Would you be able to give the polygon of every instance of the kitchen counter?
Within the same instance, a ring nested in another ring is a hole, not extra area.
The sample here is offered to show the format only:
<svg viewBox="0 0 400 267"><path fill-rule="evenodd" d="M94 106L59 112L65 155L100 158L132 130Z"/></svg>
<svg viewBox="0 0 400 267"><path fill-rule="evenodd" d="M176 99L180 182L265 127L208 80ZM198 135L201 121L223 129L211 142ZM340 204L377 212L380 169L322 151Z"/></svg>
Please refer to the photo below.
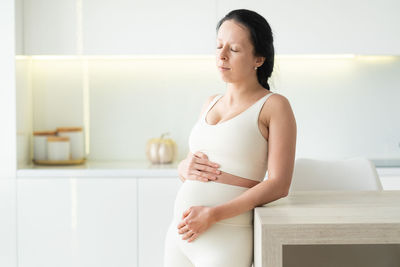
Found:
<svg viewBox="0 0 400 267"><path fill-rule="evenodd" d="M74 178L78 177L85 178L97 177L112 178L116 177L139 178L151 177L156 178L178 178L178 173L177 169L179 161L169 164L152 165L147 160L139 161L88 161L84 164L80 165L54 166L37 165L31 164L19 167L17 171L17 177L30 178L44 178L48 177L55 178ZM384 190L400 190L400 167L377 167L377 172L380 178Z"/></svg>
<svg viewBox="0 0 400 267"><path fill-rule="evenodd" d="M87 161L83 164L79 165L53 166L39 165L31 164L20 166L17 172L17 176L95 176L157 176L161 175L166 176L177 176L177 167L180 161L177 161L171 164L163 164L153 165L146 161L133 161ZM395 166L389 165L381 166L377 165L377 171L380 176L400 176L400 166Z"/></svg>
<svg viewBox="0 0 400 267"><path fill-rule="evenodd" d="M163 164L153 165L146 161L87 161L83 164L79 165L53 166L38 165L32 164L21 166L17 171L17 177L177 177L178 175L177 168L179 163L178 161L171 164Z"/></svg>

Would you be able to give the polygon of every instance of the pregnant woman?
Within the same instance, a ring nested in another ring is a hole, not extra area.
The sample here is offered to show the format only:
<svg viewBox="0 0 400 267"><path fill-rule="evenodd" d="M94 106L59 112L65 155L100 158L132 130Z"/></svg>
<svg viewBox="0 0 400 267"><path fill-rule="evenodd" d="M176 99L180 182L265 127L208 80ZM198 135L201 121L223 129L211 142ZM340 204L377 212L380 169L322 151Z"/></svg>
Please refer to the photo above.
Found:
<svg viewBox="0 0 400 267"><path fill-rule="evenodd" d="M286 196L289 190L294 165L296 141L296 122L289 102L284 96L270 92L268 81L273 69L274 61L274 52L272 31L267 21L260 15L253 11L241 9L229 12L217 25L217 43L216 64L222 78L227 84L227 89L224 95L213 95L205 102L197 122L192 129L189 138L190 153L179 165L178 170L182 183L176 198L173 218L165 238L164 267L251 267L253 259L253 209ZM268 179L264 179L268 169Z"/></svg>

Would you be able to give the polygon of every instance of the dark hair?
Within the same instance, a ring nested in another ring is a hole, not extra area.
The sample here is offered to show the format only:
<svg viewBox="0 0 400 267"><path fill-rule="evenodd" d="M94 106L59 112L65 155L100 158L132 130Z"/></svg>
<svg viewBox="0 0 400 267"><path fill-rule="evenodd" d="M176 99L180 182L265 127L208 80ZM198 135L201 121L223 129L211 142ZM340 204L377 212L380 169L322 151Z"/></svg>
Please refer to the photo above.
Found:
<svg viewBox="0 0 400 267"><path fill-rule="evenodd" d="M270 90L268 79L271 75L273 70L274 64L274 56L273 35L270 26L264 17L257 13L253 11L245 9L238 9L230 12L221 19L218 23L216 28L217 32L222 24L227 20L233 20L245 26L248 30L250 34L250 38L254 48L254 55L257 56L265 57L265 61L257 70L257 74L258 82L266 89Z"/></svg>

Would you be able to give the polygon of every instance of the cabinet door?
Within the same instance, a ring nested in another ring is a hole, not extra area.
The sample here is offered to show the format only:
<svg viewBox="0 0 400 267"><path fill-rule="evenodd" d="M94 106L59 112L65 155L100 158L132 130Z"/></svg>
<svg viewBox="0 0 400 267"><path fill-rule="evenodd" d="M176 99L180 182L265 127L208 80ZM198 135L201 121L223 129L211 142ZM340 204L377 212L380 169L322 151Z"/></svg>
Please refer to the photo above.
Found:
<svg viewBox="0 0 400 267"><path fill-rule="evenodd" d="M400 9L400 2L396 0L370 1L355 0L349 1L341 0L331 1L293 0L269 1L260 1L218 0L217 17L222 18L225 14L234 9L245 8L253 10L264 16L270 24L273 31L276 53L281 54L370 54L400 54L400 40L399 33L400 18L397 14Z"/></svg>
<svg viewBox="0 0 400 267"><path fill-rule="evenodd" d="M32 55L45 54L55 55L64 54L76 54L77 50L80 33L79 32L77 16L77 1L73 0L64 0L60 1L48 0L23 1L23 11L24 54Z"/></svg>
<svg viewBox="0 0 400 267"><path fill-rule="evenodd" d="M15 267L17 266L16 255L17 257L16 248L16 203L15 199L16 193L16 186L15 177L6 178L4 177L0 177L0 266L4 266Z"/></svg>
<svg viewBox="0 0 400 267"><path fill-rule="evenodd" d="M182 182L178 177L174 178L153 178L152 177L139 179L138 190L138 201L139 245L139 266L143 267L152 266L162 266L163 264L164 244L167 230L173 218L173 208L176 195Z"/></svg>
<svg viewBox="0 0 400 267"><path fill-rule="evenodd" d="M17 178L17 217L18 225L17 229L18 255L18 262L21 267L39 266L48 267L53 266L66 267L75 265L77 259L73 254L77 251L76 240L76 226L72 222L72 213L75 214L77 209L72 210L72 205L71 184L69 179L29 179Z"/></svg>
<svg viewBox="0 0 400 267"><path fill-rule="evenodd" d="M179 0L159 1L137 0L115 0L111 1L85 0L83 4L83 45L85 54L211 54L215 52L215 0L196 1L192 0L186 1Z"/></svg>
<svg viewBox="0 0 400 267"><path fill-rule="evenodd" d="M24 46L23 41L23 18L24 14L23 7L23 0L15 0L15 49L15 53L16 55L20 55L24 53L23 46Z"/></svg>
<svg viewBox="0 0 400 267"><path fill-rule="evenodd" d="M137 266L137 248L138 243L137 232L137 178L115 178L98 178L94 179L90 178L77 180L77 206L76 219L79 253L79 266L84 267L114 266L119 267L128 267Z"/></svg>
<svg viewBox="0 0 400 267"><path fill-rule="evenodd" d="M137 266L137 217L136 204L137 194L136 179L100 178L53 178L31 179L18 178L18 256L19 266L24 267L36 266L45 267L81 266L85 267L94 266L98 267L119 266Z"/></svg>

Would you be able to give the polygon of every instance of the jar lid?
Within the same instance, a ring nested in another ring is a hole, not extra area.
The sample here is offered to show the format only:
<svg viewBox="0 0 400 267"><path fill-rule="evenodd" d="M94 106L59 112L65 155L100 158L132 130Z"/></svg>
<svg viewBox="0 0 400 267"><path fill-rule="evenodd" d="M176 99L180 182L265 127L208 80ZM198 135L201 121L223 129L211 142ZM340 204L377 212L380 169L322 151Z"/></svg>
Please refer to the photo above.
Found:
<svg viewBox="0 0 400 267"><path fill-rule="evenodd" d="M69 132L82 131L82 127L58 127L57 130L57 132Z"/></svg>
<svg viewBox="0 0 400 267"><path fill-rule="evenodd" d="M54 136L56 135L56 131L36 131L32 133L34 134L32 135L37 136L43 136L54 135Z"/></svg>
<svg viewBox="0 0 400 267"><path fill-rule="evenodd" d="M50 136L52 137L48 137L47 140L49 142L54 142L65 141L69 141L69 137L65 136Z"/></svg>

